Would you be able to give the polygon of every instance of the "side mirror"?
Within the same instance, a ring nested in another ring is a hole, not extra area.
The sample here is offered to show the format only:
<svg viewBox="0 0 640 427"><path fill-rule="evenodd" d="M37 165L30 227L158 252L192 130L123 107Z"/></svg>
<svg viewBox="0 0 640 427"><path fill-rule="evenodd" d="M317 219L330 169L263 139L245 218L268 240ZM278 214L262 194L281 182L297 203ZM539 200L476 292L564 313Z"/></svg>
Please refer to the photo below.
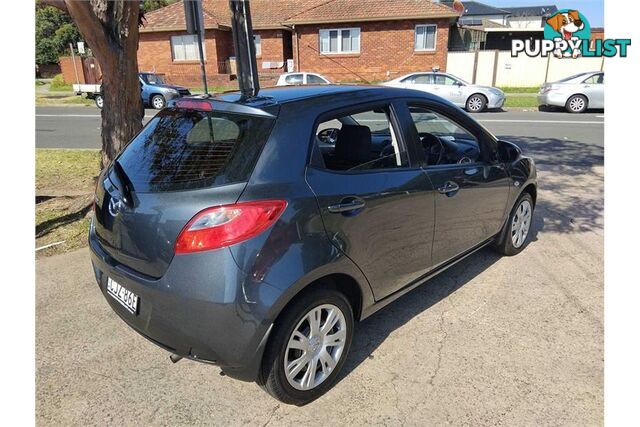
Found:
<svg viewBox="0 0 640 427"><path fill-rule="evenodd" d="M458 81L454 84L459 87L465 86L464 83L463 83L459 81Z"/></svg>
<svg viewBox="0 0 640 427"><path fill-rule="evenodd" d="M510 163L514 162L521 156L522 152L520 148L516 145L510 142L501 140L498 143L498 159L502 162L506 163Z"/></svg>

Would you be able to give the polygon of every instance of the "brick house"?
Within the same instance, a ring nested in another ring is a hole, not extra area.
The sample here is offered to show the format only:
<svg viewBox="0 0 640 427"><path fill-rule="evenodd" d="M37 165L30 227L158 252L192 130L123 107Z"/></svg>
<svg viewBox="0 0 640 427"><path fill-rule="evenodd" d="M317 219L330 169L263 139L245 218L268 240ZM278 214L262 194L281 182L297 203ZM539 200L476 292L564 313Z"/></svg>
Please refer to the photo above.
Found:
<svg viewBox="0 0 640 427"><path fill-rule="evenodd" d="M445 71L447 53L449 26L459 17L452 8L431 0L251 0L253 25L260 76L271 84L277 75L287 71L287 60L293 60L293 70L319 72L333 81L368 81L385 80L402 73L439 68ZM195 37L186 33L182 1L146 14L146 25L141 29L138 56L140 70L165 73L169 81L192 86L200 86L199 58ZM203 0L205 28L205 57L210 84L227 85L234 71L228 59L234 55L228 2L224 0Z"/></svg>

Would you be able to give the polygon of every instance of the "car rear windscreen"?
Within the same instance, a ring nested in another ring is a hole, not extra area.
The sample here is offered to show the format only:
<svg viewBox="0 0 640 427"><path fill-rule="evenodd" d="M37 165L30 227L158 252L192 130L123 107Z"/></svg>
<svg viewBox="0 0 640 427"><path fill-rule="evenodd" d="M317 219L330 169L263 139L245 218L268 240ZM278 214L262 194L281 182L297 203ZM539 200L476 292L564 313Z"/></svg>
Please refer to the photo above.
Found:
<svg viewBox="0 0 640 427"><path fill-rule="evenodd" d="M169 109L158 113L126 148L116 160L132 185L134 192L157 192L195 189L246 181L249 177L273 126L274 119L221 112L210 112Z"/></svg>

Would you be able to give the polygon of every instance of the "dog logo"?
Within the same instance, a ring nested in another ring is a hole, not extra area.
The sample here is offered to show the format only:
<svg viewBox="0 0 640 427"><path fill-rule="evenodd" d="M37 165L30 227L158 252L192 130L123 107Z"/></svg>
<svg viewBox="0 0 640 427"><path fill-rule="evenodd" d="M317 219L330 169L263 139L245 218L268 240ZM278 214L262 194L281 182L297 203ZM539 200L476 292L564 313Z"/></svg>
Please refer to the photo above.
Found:
<svg viewBox="0 0 640 427"><path fill-rule="evenodd" d="M590 40L591 36L590 26L588 20L577 10L564 9L557 12L546 20L545 31L545 39L554 40L560 39L568 42L580 40ZM563 52L559 47L553 51L556 57L571 57L576 58L582 55L581 49L572 47Z"/></svg>

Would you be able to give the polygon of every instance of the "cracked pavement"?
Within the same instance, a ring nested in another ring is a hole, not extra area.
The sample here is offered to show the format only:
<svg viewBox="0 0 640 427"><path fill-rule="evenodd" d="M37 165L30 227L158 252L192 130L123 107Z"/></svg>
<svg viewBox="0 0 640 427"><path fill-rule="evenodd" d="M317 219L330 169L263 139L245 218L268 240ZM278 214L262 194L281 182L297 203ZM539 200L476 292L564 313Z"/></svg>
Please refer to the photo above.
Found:
<svg viewBox="0 0 640 427"><path fill-rule="evenodd" d="M193 425L208 424L293 425L297 424L354 425L373 424L396 425L603 425L603 179L604 147L570 138L509 137L537 159L540 183L539 202L534 217L532 242L519 257L501 258L486 248L357 325L351 353L338 383L329 393L303 408L279 404L256 386L220 376L218 368L189 361L171 364L167 353L133 332L111 312L94 282L87 249L37 261L36 352L37 385L36 420L39 425ZM600 126L594 136L602 140Z"/></svg>

